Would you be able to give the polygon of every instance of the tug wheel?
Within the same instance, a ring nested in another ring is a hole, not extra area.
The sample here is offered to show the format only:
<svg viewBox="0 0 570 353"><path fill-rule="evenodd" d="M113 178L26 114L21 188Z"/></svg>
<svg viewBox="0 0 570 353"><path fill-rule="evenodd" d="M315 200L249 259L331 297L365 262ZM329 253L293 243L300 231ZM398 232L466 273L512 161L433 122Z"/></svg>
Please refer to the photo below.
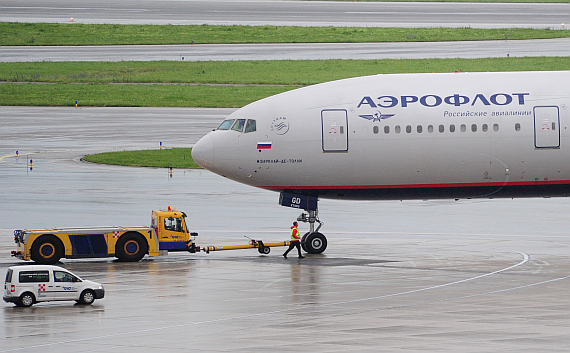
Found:
<svg viewBox="0 0 570 353"><path fill-rule="evenodd" d="M38 263L43 264L47 264L52 265L58 262L60 258L64 255L64 249L62 244L60 240L56 237L52 235L43 235L34 241L31 251L31 256L32 260Z"/></svg>
<svg viewBox="0 0 570 353"><path fill-rule="evenodd" d="M145 238L138 233L124 233L118 240L115 246L115 254L118 259L122 261L129 262L135 262L141 260L148 251L148 245Z"/></svg>

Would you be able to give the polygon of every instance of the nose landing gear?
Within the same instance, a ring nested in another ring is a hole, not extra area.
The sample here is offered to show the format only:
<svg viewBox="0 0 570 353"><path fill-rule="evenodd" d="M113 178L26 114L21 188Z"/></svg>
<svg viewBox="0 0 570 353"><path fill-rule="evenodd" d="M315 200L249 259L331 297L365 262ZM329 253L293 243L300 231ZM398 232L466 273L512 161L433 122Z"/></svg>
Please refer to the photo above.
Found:
<svg viewBox="0 0 570 353"><path fill-rule="evenodd" d="M281 192L279 203L282 206L306 210L307 213L302 213L296 220L300 222L308 222L310 226L310 231L301 238L301 246L306 253L315 254L321 254L327 247L327 239L319 230L324 223L318 219L318 210L317 206L318 202L318 197L314 196L309 196L295 193ZM315 230L315 222L319 224Z"/></svg>
<svg viewBox="0 0 570 353"><path fill-rule="evenodd" d="M297 221L309 223L310 229L301 239L301 246L303 250L310 254L320 254L326 250L327 244L327 240L325 236L321 233L319 231L323 224L325 224L318 219L318 210L308 210L307 213L302 213L297 219ZM315 231L315 222L320 223Z"/></svg>

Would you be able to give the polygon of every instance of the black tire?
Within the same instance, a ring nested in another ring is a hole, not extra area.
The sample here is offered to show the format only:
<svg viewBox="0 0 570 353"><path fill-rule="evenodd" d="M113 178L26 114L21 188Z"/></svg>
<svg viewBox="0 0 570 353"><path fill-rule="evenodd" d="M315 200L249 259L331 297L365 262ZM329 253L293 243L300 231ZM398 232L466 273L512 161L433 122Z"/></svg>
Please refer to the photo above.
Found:
<svg viewBox="0 0 570 353"><path fill-rule="evenodd" d="M60 258L64 256L64 247L60 240L56 237L52 235L42 235L34 241L31 251L31 256L32 260L38 263L52 265L58 262Z"/></svg>
<svg viewBox="0 0 570 353"><path fill-rule="evenodd" d="M91 290L87 289L82 292L78 301L78 303L85 305L90 305L94 302L95 298L95 293Z"/></svg>
<svg viewBox="0 0 570 353"><path fill-rule="evenodd" d="M301 239L301 248L306 252L308 252L305 244L306 239L310 233L308 232L304 234L304 235Z"/></svg>
<svg viewBox="0 0 570 353"><path fill-rule="evenodd" d="M308 235L305 242L306 251L310 254L320 254L326 250L327 244L327 240L325 236L320 233L316 232Z"/></svg>
<svg viewBox="0 0 570 353"><path fill-rule="evenodd" d="M261 249L261 253L265 255L268 255L270 253L271 249L270 247L265 246Z"/></svg>
<svg viewBox="0 0 570 353"><path fill-rule="evenodd" d="M146 239L139 233L132 232L123 234L118 240L115 246L115 255L119 260L127 262L133 262L140 261L148 251L148 245Z"/></svg>
<svg viewBox="0 0 570 353"><path fill-rule="evenodd" d="M35 302L35 297L32 293L28 292L24 292L20 297L16 305L20 307L28 307L32 306Z"/></svg>

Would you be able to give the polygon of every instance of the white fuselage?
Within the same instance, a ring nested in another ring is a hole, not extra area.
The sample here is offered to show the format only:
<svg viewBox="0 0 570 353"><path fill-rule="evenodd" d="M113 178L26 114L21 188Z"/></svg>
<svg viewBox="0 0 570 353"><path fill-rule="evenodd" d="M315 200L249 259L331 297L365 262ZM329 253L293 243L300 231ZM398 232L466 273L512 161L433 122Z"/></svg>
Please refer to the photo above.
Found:
<svg viewBox="0 0 570 353"><path fill-rule="evenodd" d="M408 199L498 197L565 196L570 194L570 157L569 141L570 71L557 72L526 72L375 75L330 82L290 91L249 104L230 115L227 119L255 120L255 131L214 130L201 139L193 149L193 158L205 168L236 181L262 188L328 198L369 199Z"/></svg>

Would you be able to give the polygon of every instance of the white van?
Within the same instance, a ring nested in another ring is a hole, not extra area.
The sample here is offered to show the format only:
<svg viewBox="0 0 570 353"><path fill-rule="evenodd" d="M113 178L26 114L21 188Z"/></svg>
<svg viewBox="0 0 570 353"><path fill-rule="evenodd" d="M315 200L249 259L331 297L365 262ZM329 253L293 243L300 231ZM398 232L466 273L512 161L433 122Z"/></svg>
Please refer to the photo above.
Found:
<svg viewBox="0 0 570 353"><path fill-rule="evenodd" d="M49 301L74 300L79 303L89 305L93 303L95 299L99 299L103 298L105 292L103 286L98 283L82 279L63 268L57 266L45 265L24 265L9 267L6 276L3 300L24 307L28 307L38 302Z"/></svg>

